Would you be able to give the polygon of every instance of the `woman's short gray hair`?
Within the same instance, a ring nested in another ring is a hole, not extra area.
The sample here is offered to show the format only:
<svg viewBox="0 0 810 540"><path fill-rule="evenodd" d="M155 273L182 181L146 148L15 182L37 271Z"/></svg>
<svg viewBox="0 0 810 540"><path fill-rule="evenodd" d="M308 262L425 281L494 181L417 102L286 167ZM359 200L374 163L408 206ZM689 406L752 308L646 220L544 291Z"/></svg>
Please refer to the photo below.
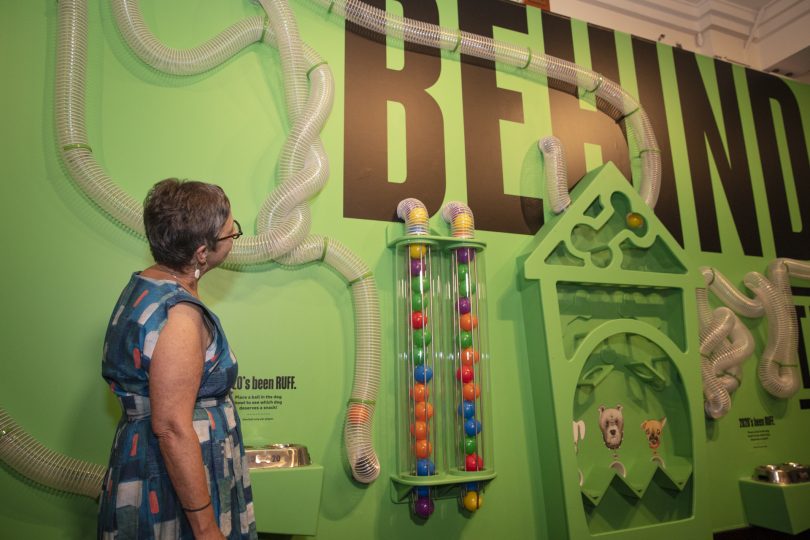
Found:
<svg viewBox="0 0 810 540"><path fill-rule="evenodd" d="M222 188L216 185L197 181L182 181L175 178L169 178L156 183L149 191L144 201L144 224L151 252L156 262L173 269L181 270L191 263L194 253L199 246L204 244L210 249L215 249L219 234L230 214L230 203Z"/></svg>

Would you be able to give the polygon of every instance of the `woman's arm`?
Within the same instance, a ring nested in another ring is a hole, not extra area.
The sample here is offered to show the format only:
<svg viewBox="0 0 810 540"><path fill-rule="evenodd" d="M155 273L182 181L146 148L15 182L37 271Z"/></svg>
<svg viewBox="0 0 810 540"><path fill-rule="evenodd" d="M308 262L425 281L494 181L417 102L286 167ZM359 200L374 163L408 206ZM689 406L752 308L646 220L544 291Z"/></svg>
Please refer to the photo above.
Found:
<svg viewBox="0 0 810 540"><path fill-rule="evenodd" d="M162 455L173 486L184 509L197 509L211 502L198 438L192 424L194 407L202 375L206 345L210 337L204 325L203 316L198 307L187 303L180 303L170 309L167 321L161 332L152 356L149 375L150 397L152 413L152 429L158 439ZM200 511L186 513L196 539L222 539L211 504Z"/></svg>

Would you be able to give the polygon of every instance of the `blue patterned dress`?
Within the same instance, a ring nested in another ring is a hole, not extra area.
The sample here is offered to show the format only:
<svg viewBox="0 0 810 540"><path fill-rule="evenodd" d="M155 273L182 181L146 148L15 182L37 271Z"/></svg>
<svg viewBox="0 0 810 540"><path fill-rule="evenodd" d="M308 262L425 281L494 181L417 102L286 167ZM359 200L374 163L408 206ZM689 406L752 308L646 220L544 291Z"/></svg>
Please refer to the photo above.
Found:
<svg viewBox="0 0 810 540"><path fill-rule="evenodd" d="M135 273L121 295L112 314L105 340L102 367L102 374L120 401L123 413L115 434L109 465L100 499L98 537L105 539L193 539L193 534L168 475L157 440L152 431L149 395L149 372L151 357L161 331L167 321L169 309L181 301L199 306L207 319L213 339L205 354L204 368L193 416L193 427L198 437L213 507L222 533L228 540L257 538L248 468L241 437L240 423L230 392L237 375L236 359L230 349L218 318L196 298L175 282L150 279Z"/></svg>

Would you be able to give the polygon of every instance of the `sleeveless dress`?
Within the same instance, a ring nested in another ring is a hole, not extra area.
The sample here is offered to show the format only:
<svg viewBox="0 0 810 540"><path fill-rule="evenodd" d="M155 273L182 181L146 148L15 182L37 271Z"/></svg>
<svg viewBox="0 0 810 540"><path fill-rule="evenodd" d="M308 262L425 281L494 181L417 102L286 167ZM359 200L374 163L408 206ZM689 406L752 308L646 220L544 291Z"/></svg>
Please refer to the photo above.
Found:
<svg viewBox="0 0 810 540"><path fill-rule="evenodd" d="M167 321L169 309L181 301L199 306L207 320L213 339L205 354L204 369L193 414L193 426L199 441L213 508L221 531L228 540L257 538L249 476L241 435L240 422L230 392L237 375L236 359L230 349L218 318L201 302L174 281L154 280L135 273L119 298L108 325L104 346L102 374L121 403L122 416L116 431L100 500L98 527L98 539L193 539L193 533L168 475L157 439L152 431L149 395L149 372L151 357L161 331Z"/></svg>

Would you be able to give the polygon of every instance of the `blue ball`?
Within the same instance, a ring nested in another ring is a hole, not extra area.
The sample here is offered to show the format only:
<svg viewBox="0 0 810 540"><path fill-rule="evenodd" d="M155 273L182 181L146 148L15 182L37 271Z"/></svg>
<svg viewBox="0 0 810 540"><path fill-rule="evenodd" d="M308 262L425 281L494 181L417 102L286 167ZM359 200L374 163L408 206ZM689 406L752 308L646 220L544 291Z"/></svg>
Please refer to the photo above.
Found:
<svg viewBox="0 0 810 540"><path fill-rule="evenodd" d="M465 489L468 491L479 491L480 486L479 483L475 482L470 482L465 484Z"/></svg>
<svg viewBox="0 0 810 540"><path fill-rule="evenodd" d="M427 476L435 474L435 465L428 459L418 459L416 467L418 476Z"/></svg>
<svg viewBox="0 0 810 540"><path fill-rule="evenodd" d="M429 496L430 492L430 488L426 486L422 486L414 488L415 494L416 492L417 497L425 497Z"/></svg>
<svg viewBox="0 0 810 540"><path fill-rule="evenodd" d="M464 418L469 419L473 417L475 413L475 405L473 401L463 400L461 404L459 405L458 410L458 414Z"/></svg>
<svg viewBox="0 0 810 540"><path fill-rule="evenodd" d="M427 383L431 380L433 375L432 368L428 366L422 365L417 365L414 369L414 377L417 382L423 383Z"/></svg>
<svg viewBox="0 0 810 540"><path fill-rule="evenodd" d="M473 419L468 419L464 425L465 433L469 436L474 436L481 432L481 422L477 420Z"/></svg>

